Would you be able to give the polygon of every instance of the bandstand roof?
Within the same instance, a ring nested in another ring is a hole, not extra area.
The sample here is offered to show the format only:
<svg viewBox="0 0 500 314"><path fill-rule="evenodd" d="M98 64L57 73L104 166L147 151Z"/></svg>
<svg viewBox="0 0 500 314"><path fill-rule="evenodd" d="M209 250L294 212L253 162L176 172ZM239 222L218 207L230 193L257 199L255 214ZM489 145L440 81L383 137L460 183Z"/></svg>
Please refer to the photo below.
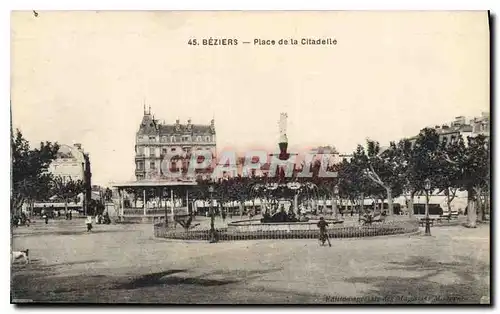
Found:
<svg viewBox="0 0 500 314"><path fill-rule="evenodd" d="M110 184L114 187L118 188L139 187L165 187L188 186L193 186L197 185L197 181L184 181L162 180L141 180L139 181L133 181L120 183L116 183Z"/></svg>

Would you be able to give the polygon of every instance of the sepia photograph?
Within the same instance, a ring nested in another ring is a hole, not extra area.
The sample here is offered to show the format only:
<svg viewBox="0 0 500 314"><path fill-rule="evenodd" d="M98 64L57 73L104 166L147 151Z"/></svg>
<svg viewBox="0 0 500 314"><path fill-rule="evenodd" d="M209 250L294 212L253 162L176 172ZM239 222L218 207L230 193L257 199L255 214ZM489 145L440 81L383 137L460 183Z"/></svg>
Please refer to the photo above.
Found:
<svg viewBox="0 0 500 314"><path fill-rule="evenodd" d="M490 66L491 17L489 11L79 11L19 10L10 12L10 304L229 304L233 305L286 304L358 305L491 304L490 215L491 211Z"/></svg>

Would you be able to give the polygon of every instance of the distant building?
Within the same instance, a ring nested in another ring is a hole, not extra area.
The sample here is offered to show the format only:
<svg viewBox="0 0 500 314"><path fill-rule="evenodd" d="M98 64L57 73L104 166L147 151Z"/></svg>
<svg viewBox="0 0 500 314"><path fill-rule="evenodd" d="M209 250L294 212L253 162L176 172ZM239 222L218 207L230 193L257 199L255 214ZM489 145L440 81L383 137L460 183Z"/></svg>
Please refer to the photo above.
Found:
<svg viewBox="0 0 500 314"><path fill-rule="evenodd" d="M60 177L64 179L70 179L75 181L80 180L84 181L85 175L86 165L88 157L83 150L80 144L74 144L74 146L65 145L61 145L58 152L55 160L50 164L48 169L51 174L55 177Z"/></svg>
<svg viewBox="0 0 500 314"><path fill-rule="evenodd" d="M191 153L197 150L209 150L214 158L216 154L216 136L214 120L212 119L210 124L192 124L190 118L186 124L181 124L178 118L174 124L160 123L151 113L150 108L148 111L144 110L143 118L136 135L135 158L136 166L135 175L137 181L163 178L164 179L169 179L168 174L163 173L161 167L161 163L165 156L178 156L177 160L173 161L169 168L173 171L186 168L190 159Z"/></svg>
<svg viewBox="0 0 500 314"><path fill-rule="evenodd" d="M82 148L81 144L77 143L72 146L66 145L60 145L56 158L48 167L48 171L55 177L62 178L63 181L82 181L84 185L84 192L78 196L79 204L72 204L75 206L81 207L88 203L92 197L91 188L91 178L92 176L91 171L90 156ZM35 207L48 206L47 202L46 203L35 204ZM53 203L51 206L59 207L65 204ZM39 200L43 202L47 200Z"/></svg>
<svg viewBox="0 0 500 314"><path fill-rule="evenodd" d="M480 134L484 135L489 138L490 134L490 118L489 113L483 112L480 117L476 117L472 119L468 122L464 116L457 116L450 124L437 125L433 127L439 135L441 141L448 143L452 143L456 140L461 136L467 146L467 137L474 137ZM410 139L410 140L414 141L416 138L416 136Z"/></svg>

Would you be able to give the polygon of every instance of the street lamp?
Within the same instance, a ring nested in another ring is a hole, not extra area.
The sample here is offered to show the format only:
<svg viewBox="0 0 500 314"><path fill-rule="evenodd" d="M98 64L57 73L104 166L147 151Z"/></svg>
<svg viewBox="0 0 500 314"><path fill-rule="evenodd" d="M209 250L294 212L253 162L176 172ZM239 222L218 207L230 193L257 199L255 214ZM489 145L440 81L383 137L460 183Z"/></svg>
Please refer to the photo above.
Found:
<svg viewBox="0 0 500 314"><path fill-rule="evenodd" d="M214 223L215 217L213 207L213 196L214 188L211 184L208 188L208 192L210 193L210 205L209 210L211 219L210 230L210 243L212 243L216 242L215 231Z"/></svg>
<svg viewBox="0 0 500 314"><path fill-rule="evenodd" d="M332 206L334 210L335 214L335 219L338 219L338 212L337 201L337 197L339 193L339 190L338 185L335 185L333 190L334 196L334 198Z"/></svg>
<svg viewBox="0 0 500 314"><path fill-rule="evenodd" d="M430 227L429 208L429 192L431 189L431 183L430 179L427 178L424 182L424 187L426 194L425 215L426 213L425 222L425 234L426 236L430 236L431 234Z"/></svg>

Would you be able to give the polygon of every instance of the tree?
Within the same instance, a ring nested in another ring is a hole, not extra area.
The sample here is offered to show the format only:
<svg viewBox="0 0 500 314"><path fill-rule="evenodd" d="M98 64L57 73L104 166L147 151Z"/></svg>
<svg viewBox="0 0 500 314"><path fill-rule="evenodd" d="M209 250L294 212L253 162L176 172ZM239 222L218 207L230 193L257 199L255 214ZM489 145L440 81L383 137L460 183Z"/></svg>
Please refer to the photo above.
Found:
<svg viewBox="0 0 500 314"><path fill-rule="evenodd" d="M450 143L442 142L440 148L446 156L446 158L441 159L440 172L438 177L437 175L437 188L441 191L443 191L446 197L447 207L451 213L451 203L454 199L458 190L461 189L463 177L464 179L463 167L466 155L466 148L462 136L460 136L455 140Z"/></svg>
<svg viewBox="0 0 500 314"><path fill-rule="evenodd" d="M398 151L395 143L391 142L389 148L382 151L378 142L369 140L367 142L367 150L366 167L365 172L367 177L373 182L385 190L385 197L382 195L382 207L384 198L386 197L388 202L388 211L389 215L393 215L393 204L394 190L401 186L400 178L398 174Z"/></svg>
<svg viewBox="0 0 500 314"><path fill-rule="evenodd" d="M465 151L465 157L463 163L463 187L468 191L468 203L467 207L468 219L468 227L476 227L476 210L479 209L480 213L479 220L482 220L483 213L481 199L482 190L489 187L490 164L489 163L489 143L484 135L479 135L475 137L468 137L468 145Z"/></svg>
<svg viewBox="0 0 500 314"><path fill-rule="evenodd" d="M347 180L351 186L350 188L354 194L359 196L360 203L361 207L359 213L360 217L363 213L364 208L363 207L365 198L371 196L375 199L384 193L383 189L377 184L367 176L368 162L368 157L365 152L364 148L360 145L358 145L355 152L353 152L352 158L351 158L347 172L348 179ZM341 183L343 180L341 177ZM373 209L375 210L375 206Z"/></svg>
<svg viewBox="0 0 500 314"><path fill-rule="evenodd" d="M107 202L111 202L112 200L113 194L111 189L110 188L106 188L104 194L104 200Z"/></svg>
<svg viewBox="0 0 500 314"><path fill-rule="evenodd" d="M49 187L52 177L48 170L50 163L56 158L59 147L58 143L45 142L41 142L39 148L31 149L28 141L23 136L19 128L15 134L11 134L11 177L12 181L11 194L11 213L17 213L26 201L31 205L36 200L47 198L49 193Z"/></svg>
<svg viewBox="0 0 500 314"><path fill-rule="evenodd" d="M418 191L418 187L422 184L417 179L416 173L417 167L416 168L417 156L416 151L415 151L411 141L407 139L404 139L399 141L396 145L397 152L396 161L398 169L397 171L403 194L405 197L410 218L414 213L413 200L415 195Z"/></svg>
<svg viewBox="0 0 500 314"><path fill-rule="evenodd" d="M431 196L434 191L440 191L440 187L447 185L446 181L453 179L450 173L452 172L453 166L456 162L451 159L449 155L449 152L441 142L435 129L425 128L418 135L413 148L410 171L409 175L412 175L412 180L415 191L424 191L424 180L429 180L432 188L428 191ZM453 156L454 159L459 157Z"/></svg>
<svg viewBox="0 0 500 314"><path fill-rule="evenodd" d="M53 194L62 199L65 205L65 212L67 215L68 209L68 204L71 199L75 199L79 194L84 192L84 182L81 180L74 180L70 178L64 178L59 176L54 178L53 183ZM94 210L89 208L89 212L85 213L88 215L93 215Z"/></svg>

